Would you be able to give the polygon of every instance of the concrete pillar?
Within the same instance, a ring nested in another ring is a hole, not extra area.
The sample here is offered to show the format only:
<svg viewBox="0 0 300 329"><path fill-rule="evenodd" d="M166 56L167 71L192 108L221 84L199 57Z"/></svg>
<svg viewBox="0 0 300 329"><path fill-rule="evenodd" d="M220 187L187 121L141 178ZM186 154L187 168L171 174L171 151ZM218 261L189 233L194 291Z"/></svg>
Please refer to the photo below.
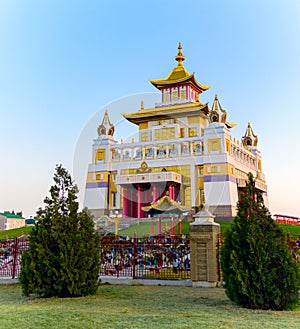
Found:
<svg viewBox="0 0 300 329"><path fill-rule="evenodd" d="M194 217L195 221L190 224L190 228L191 272L192 285L196 287L216 287L221 280L221 276L219 252L220 225L214 222L214 217L208 210L208 205L204 205L204 208L199 211Z"/></svg>

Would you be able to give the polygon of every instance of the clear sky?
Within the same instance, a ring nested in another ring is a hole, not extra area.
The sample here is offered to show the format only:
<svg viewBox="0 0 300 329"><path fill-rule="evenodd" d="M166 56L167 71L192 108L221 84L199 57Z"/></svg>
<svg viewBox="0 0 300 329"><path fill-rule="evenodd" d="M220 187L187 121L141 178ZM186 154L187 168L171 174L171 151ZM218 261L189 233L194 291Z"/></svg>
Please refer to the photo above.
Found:
<svg viewBox="0 0 300 329"><path fill-rule="evenodd" d="M248 120L259 138L259 145L263 158L263 167L269 187L270 209L273 213L281 213L300 216L300 154L299 150L300 70L300 4L299 0L205 1L178 0L168 1L152 1L32 0L0 0L0 211L9 210L22 211L26 216L33 215L42 204L52 182L55 165L62 163L72 174L75 151L78 147L78 140L88 121L115 100L134 94L149 93L157 91L147 80L165 77L176 64L174 60L179 40L183 46L183 52L186 57L185 66L190 72L195 72L198 82L212 86L203 94L201 100L212 104L214 94L218 93L221 104L227 111L228 120L239 124L232 131L233 136L240 139L245 132ZM91 151L92 139L86 150ZM138 105L128 111L138 110Z"/></svg>

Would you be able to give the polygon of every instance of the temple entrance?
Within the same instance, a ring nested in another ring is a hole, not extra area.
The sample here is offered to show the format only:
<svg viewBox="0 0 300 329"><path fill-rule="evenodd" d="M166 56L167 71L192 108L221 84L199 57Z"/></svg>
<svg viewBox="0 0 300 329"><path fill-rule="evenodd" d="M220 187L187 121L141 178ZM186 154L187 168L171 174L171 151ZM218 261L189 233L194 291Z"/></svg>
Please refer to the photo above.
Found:
<svg viewBox="0 0 300 329"><path fill-rule="evenodd" d="M143 209L143 208L151 205L163 197L167 197L176 202L180 202L180 193L182 177L179 173L163 171L161 172L148 172L118 176L116 179L117 184L122 187L123 209L123 217L144 218L149 216Z"/></svg>

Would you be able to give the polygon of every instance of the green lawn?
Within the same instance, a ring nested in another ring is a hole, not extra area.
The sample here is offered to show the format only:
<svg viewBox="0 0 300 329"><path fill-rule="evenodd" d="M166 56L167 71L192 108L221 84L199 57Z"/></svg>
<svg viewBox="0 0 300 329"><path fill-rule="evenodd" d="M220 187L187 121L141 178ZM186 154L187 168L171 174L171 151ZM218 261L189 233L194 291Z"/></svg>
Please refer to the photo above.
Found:
<svg viewBox="0 0 300 329"><path fill-rule="evenodd" d="M126 229L118 231L120 235L127 235L131 236L135 233L135 231L138 236L149 234L151 234L151 222L141 222L141 223L134 225L133 225ZM280 227L285 231L289 231L291 236L294 237L300 237L300 226L294 225L283 224L279 224ZM224 235L228 229L229 229L232 224L232 222L219 222L221 230L221 233ZM189 226L190 222L183 221L182 224L182 233L185 234L189 234ZM156 235L157 231L157 227L155 222L154 227L154 232ZM165 226L166 222L162 222L162 231ZM171 223L167 222L167 226L171 227ZM175 234L177 234L177 226L175 226Z"/></svg>
<svg viewBox="0 0 300 329"><path fill-rule="evenodd" d="M130 226L128 229L119 230L119 235L129 236L133 236L135 232L139 236L149 234L151 234L152 225L151 222L142 222L139 224ZM33 227L22 227L24 228L11 229L13 230L0 231L0 240L3 240L7 238L13 238L17 236L25 235L29 235ZM289 231L292 237L300 237L300 226L284 224L279 224L281 228L285 231ZM231 226L232 222L220 222L221 228L221 233L224 234L230 226ZM190 222L182 221L182 234L189 234L189 226ZM164 229L166 224L171 228L171 222L162 222L162 230ZM154 233L157 234L157 228L155 223L154 228ZM177 226L175 226L175 235L178 231Z"/></svg>
<svg viewBox="0 0 300 329"><path fill-rule="evenodd" d="M8 238L14 238L17 236L27 235L30 234L31 230L32 230L32 226L29 226L25 227L8 230L0 231L0 240L4 240Z"/></svg>
<svg viewBox="0 0 300 329"><path fill-rule="evenodd" d="M138 224L134 225L132 225L128 228L122 230L118 230L120 235L129 236L133 236L135 232L136 233L138 237L139 236L150 234L151 234L152 230L152 226L153 224L149 221L144 222L144 221ZM189 222L182 222L182 233L185 234L189 234ZM164 221L161 223L161 227L162 233L166 227L167 226L170 230L171 228L171 221ZM158 223L154 222L154 235L158 234L157 233L157 224ZM178 227L176 224L175 226L175 233L176 235L178 231Z"/></svg>
<svg viewBox="0 0 300 329"><path fill-rule="evenodd" d="M80 298L70 298L60 299L56 298L44 299L24 298L21 294L20 285L0 285L0 327L7 329L17 329L48 328L65 329L69 328L92 329L102 328L109 329L132 329L136 328L143 329L162 328L166 329L225 328L232 329L285 328L294 329L299 328L300 316L300 307L292 312L256 311L240 308L231 303L227 298L222 288L201 288L166 286L142 286L100 285L97 295Z"/></svg>

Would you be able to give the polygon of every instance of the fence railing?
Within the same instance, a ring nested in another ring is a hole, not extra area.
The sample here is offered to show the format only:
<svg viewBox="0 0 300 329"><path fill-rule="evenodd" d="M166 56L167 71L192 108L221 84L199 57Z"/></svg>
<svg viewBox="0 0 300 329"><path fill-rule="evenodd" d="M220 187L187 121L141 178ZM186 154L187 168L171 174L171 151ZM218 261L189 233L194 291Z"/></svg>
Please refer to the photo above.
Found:
<svg viewBox="0 0 300 329"><path fill-rule="evenodd" d="M125 277L136 279L170 279L175 280L190 279L190 243L189 236L182 235L166 236L163 235L140 238L123 238L118 236L110 235L101 238L100 247L100 252L101 262L99 276ZM28 238L24 236L2 241L0 239L0 278L17 278L21 270L21 256L23 251L28 249ZM292 255L298 263L300 257L300 237L296 237L290 238L289 233L287 236L287 242ZM219 241L218 250L224 242L222 236Z"/></svg>
<svg viewBox="0 0 300 329"><path fill-rule="evenodd" d="M161 235L143 238L127 239L123 240L112 236L107 236L101 240L101 259L100 276L129 277L135 279L164 279L181 280L190 278L190 242L188 237L183 235L175 236L166 236Z"/></svg>
<svg viewBox="0 0 300 329"><path fill-rule="evenodd" d="M28 242L27 237L23 236L24 237L17 237L13 239L10 239L3 241L0 240L0 278L2 277L15 279L19 275L21 268L20 262L21 258L21 255L24 250L28 249Z"/></svg>

